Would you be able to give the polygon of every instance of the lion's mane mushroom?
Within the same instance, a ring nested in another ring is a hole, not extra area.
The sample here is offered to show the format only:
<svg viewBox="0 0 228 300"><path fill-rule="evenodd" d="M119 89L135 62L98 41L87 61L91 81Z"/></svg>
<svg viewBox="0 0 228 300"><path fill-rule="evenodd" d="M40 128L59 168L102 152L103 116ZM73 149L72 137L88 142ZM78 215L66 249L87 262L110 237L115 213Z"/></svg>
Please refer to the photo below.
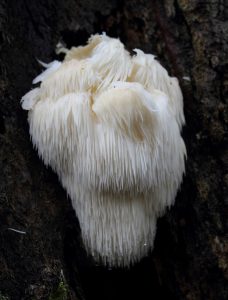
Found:
<svg viewBox="0 0 228 300"><path fill-rule="evenodd" d="M46 65L46 70L34 79L34 83L41 82L40 87L33 89L22 98L22 107L29 111L28 118L32 140L45 164L53 168L70 197L80 223L82 236L86 250L93 255L94 259L110 266L128 266L144 257L152 247L155 235L157 218L163 214L167 208L173 204L184 173L186 149L180 131L184 121L182 95L176 78L169 77L168 73L158 62L153 55L146 55L141 50L135 49L136 55L131 57L120 41L102 34L92 36L86 46L68 49L62 48L66 55L63 62L55 61Z"/></svg>

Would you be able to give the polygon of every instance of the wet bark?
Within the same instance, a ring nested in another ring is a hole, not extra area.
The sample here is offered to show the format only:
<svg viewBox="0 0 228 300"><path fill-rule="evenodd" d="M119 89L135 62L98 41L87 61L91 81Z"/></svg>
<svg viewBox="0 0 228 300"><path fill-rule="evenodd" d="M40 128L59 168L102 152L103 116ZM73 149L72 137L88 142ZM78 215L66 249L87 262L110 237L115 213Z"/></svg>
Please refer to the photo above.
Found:
<svg viewBox="0 0 228 300"><path fill-rule="evenodd" d="M1 97L0 114L0 299L132 299L217 299L228 299L228 294L226 282L228 278L227 263L228 242L225 238L226 227L225 189L228 179L225 170L226 155L225 150L225 127L227 123L227 117L225 113L228 81L227 66L228 8L223 0L205 1L166 0L158 1L134 0L130 1L104 0L42 0L38 1L20 0L1 0L0 5L0 23L1 63L0 88ZM119 37L129 49L139 48L147 52L155 54L172 75L178 77L184 95L185 113L187 125L183 132L188 152L187 169L185 178L174 207L159 221L154 251L137 265L127 270L121 269L110 270L93 264L91 258L86 255L81 242L79 225L66 193L61 187L55 174L44 166L30 142L26 113L20 108L20 98L30 89L32 80L41 70L35 58L48 62L57 57L53 49L61 39L68 47L85 43L90 34L103 31L114 37Z"/></svg>

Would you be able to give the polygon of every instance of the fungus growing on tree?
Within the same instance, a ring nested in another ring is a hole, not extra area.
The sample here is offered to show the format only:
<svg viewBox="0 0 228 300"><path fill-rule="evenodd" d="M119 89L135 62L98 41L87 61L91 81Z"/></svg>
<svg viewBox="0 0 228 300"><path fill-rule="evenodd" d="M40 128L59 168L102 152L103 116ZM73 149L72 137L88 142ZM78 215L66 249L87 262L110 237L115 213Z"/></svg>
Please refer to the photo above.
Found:
<svg viewBox="0 0 228 300"><path fill-rule="evenodd" d="M155 235L157 218L164 214L165 210L173 204L184 173L186 149L180 131L184 122L182 94L177 79L170 77L167 72L152 55L144 54L141 50L135 49L136 55L131 57L120 41L102 34L93 36L88 40L88 45L70 49L60 49L67 54L63 62L55 61L49 64L44 64L46 70L34 79L34 83L41 82L40 86L27 93L22 99L22 108L28 110L28 119L33 144L46 165L50 166L57 173L62 184L71 198L72 204L80 223L82 236L86 250L98 261L111 266L127 266L138 261L152 249Z"/></svg>

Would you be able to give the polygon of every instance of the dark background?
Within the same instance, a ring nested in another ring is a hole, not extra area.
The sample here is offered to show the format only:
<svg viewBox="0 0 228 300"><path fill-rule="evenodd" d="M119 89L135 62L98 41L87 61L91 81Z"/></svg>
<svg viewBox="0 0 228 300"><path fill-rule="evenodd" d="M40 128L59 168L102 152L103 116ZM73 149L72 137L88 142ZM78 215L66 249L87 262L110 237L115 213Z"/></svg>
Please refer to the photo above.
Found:
<svg viewBox="0 0 228 300"><path fill-rule="evenodd" d="M225 204L225 188L228 178L225 172L225 127L227 123L227 117L225 113L228 83L227 66L228 8L223 0L206 1L164 0L151 1L143 0L120 1L90 0L0 0L0 96L0 300L39 299L83 299L116 300L167 299L171 300L228 299L227 283L228 273L228 241L225 237L228 210ZM81 243L79 225L65 192L61 187L56 175L44 166L31 144L27 122L27 113L20 108L20 99L31 87L31 81L42 70L35 58L48 62L56 59L55 46L61 39L68 46L84 44L90 35L102 31L113 37L119 37L129 50L136 48L155 54L171 75L178 77L184 95L185 113L187 124L182 133L187 146L188 156L186 175L174 207L159 221L154 251L140 263L129 269L108 269L96 266L86 254ZM24 230L27 234L21 234L8 229ZM189 76L190 81L182 79Z"/></svg>

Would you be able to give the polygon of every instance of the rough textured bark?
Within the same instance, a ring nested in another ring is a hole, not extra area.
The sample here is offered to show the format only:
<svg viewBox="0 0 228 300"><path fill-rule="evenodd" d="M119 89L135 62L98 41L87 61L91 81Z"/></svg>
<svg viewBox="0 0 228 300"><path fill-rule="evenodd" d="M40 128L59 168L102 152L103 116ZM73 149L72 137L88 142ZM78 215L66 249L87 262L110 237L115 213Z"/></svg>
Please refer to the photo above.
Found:
<svg viewBox="0 0 228 300"><path fill-rule="evenodd" d="M87 0L42 0L38 1L20 0L2 0L0 4L0 19L1 65L0 88L1 95L0 120L0 299L158 299L228 299L228 294L226 282L228 278L227 263L228 242L225 238L226 223L225 202L225 188L227 181L225 170L225 128L227 120L225 99L227 95L228 77L225 72L228 64L226 55L228 51L227 39L228 35L227 8L223 0L206 1L164 0L147 1ZM178 195L175 206L159 221L154 251L140 263L128 270L120 269L110 270L94 265L83 249L80 237L80 229L69 200L52 171L45 168L30 142L26 117L20 106L20 97L30 89L32 79L40 70L36 58L49 62L56 57L54 50L58 41L63 40L68 46L77 45L85 42L90 34L104 31L115 37L119 36L129 49L138 48L157 55L162 64L169 70L171 74L178 77L184 94L185 112L187 124L183 133L188 152L187 170L181 190ZM13 231L9 228L25 231L26 235Z"/></svg>

